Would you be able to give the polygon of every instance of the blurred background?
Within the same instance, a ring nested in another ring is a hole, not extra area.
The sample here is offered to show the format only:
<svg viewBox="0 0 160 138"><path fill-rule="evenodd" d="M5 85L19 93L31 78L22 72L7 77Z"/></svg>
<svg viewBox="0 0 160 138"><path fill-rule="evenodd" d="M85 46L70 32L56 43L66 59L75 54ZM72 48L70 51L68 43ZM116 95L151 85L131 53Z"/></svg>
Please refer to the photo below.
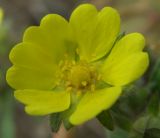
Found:
<svg viewBox="0 0 160 138"><path fill-rule="evenodd" d="M160 116L159 114L160 70L160 0L26 0L0 0L0 6L4 11L4 18L2 23L0 26L0 138L76 138L160 138ZM114 130L105 129L96 118L81 126L74 128L67 132L62 128L59 134L53 134L49 126L49 121L48 117L34 117L27 115L24 111L23 106L14 99L13 94L13 90L5 83L5 74L10 64L8 57L9 51L14 45L22 40L24 30L29 26L34 25L38 25L42 17L49 13L56 13L61 15L68 19L74 8L81 3L93 3L99 10L105 6L112 6L118 10L121 16L122 24L121 32L129 33L132 32L141 32L146 38L147 51L150 53L150 58L151 60L150 67L142 79L139 80L133 85L128 88L125 93L111 109L112 117L109 118L114 126Z"/></svg>

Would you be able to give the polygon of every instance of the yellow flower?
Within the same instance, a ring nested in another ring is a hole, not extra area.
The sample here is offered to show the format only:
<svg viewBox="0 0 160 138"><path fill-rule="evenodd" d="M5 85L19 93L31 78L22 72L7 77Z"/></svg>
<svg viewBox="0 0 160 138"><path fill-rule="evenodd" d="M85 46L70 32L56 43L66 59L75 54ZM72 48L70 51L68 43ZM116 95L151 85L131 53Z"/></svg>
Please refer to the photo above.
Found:
<svg viewBox="0 0 160 138"><path fill-rule="evenodd" d="M134 33L126 35L118 41L115 40L119 34L120 28L120 17L116 10L110 7L106 7L99 11L92 4L84 4L77 7L73 12L70 18L69 22L59 15L53 14L49 14L43 18L39 26L34 26L29 28L25 31L22 43L17 44L12 50L9 57L13 65L7 72L7 80L10 86L16 89L15 94L16 99L26 105L25 110L28 114L35 115L45 115L53 113L60 112L70 109L73 104L75 107L68 119L72 124L77 125L91 119L96 116L102 111L110 108L114 104L121 94L123 86L132 82L140 77L145 71L148 66L149 62L147 53L143 51L145 43L144 37L138 33ZM99 84L105 84L103 87Z"/></svg>

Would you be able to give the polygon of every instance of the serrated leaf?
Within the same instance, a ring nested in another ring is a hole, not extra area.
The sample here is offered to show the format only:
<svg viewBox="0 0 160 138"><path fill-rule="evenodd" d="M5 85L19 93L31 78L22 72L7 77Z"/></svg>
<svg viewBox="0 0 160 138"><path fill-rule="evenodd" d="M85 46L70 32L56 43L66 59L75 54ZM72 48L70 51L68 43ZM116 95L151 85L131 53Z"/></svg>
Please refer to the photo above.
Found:
<svg viewBox="0 0 160 138"><path fill-rule="evenodd" d="M110 130L114 130L114 122L112 117L110 113L108 112L110 111L104 111L98 115L97 118L103 126Z"/></svg>
<svg viewBox="0 0 160 138"><path fill-rule="evenodd" d="M62 123L62 118L60 114L61 113L55 113L51 115L50 116L50 125L52 132L58 132L59 129Z"/></svg>

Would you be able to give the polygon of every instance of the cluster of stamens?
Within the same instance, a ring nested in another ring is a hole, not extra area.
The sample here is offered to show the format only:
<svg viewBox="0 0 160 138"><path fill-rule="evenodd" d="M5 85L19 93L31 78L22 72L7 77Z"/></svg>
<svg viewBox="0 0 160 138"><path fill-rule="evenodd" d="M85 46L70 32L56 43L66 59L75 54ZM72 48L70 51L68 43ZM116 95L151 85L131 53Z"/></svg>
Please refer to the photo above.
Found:
<svg viewBox="0 0 160 138"><path fill-rule="evenodd" d="M61 79L61 85L63 85L67 91L79 91L84 92L88 90L89 91L94 91L96 86L96 84L99 79L98 73L97 72L94 66L90 65L86 62L84 61L80 61L77 63L74 61L71 62L71 61L66 60L66 61L60 64L61 72L61 76L60 81Z"/></svg>

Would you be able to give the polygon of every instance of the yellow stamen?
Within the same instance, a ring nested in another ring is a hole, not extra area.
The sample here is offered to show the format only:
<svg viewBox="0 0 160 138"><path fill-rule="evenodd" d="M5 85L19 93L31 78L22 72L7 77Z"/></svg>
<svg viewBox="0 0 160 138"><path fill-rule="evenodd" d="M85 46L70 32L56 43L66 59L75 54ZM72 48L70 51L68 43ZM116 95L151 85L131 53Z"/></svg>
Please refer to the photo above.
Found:
<svg viewBox="0 0 160 138"><path fill-rule="evenodd" d="M82 86L86 86L89 81L90 83L91 78L90 71L88 67L80 65L76 65L78 66L75 66L71 69L70 78L69 78L73 86L77 87L75 88L80 88Z"/></svg>

